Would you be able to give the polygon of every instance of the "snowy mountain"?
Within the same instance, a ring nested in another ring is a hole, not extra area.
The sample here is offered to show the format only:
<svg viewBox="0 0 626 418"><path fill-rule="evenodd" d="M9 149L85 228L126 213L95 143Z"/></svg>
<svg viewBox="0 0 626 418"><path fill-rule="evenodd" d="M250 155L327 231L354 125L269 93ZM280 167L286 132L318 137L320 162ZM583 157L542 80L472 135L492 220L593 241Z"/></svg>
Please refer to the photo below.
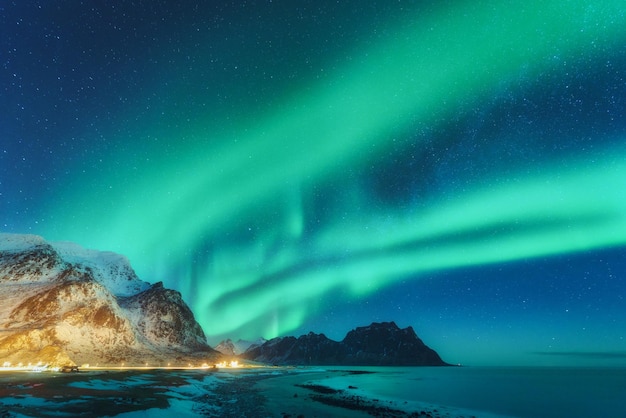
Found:
<svg viewBox="0 0 626 418"><path fill-rule="evenodd" d="M254 341L244 340L240 339L234 342L230 339L222 340L214 349L225 355L230 356L237 356L242 354L248 350L252 348L260 346L267 341L263 338L260 338Z"/></svg>
<svg viewBox="0 0 626 418"><path fill-rule="evenodd" d="M231 339L227 339L220 342L220 343L215 346L215 350L219 351L221 353L228 356L233 356L237 355L235 351L235 347L233 342Z"/></svg>
<svg viewBox="0 0 626 418"><path fill-rule="evenodd" d="M393 322L374 323L365 327L359 327L349 332L341 342L330 340L323 334L316 334L311 332L298 338L292 336L274 338L260 346L251 348L241 356L247 359L270 364L311 365L350 365L373 366L443 366L447 365L435 351L425 345L417 336L412 327L401 329Z"/></svg>
<svg viewBox="0 0 626 418"><path fill-rule="evenodd" d="M181 364L204 362L217 358L219 354L207 345L204 333L178 292L164 288L161 282L153 285L139 279L125 257L113 253L88 250L71 243L48 243L41 237L30 235L0 234L0 358L11 363L90 364L108 365Z"/></svg>

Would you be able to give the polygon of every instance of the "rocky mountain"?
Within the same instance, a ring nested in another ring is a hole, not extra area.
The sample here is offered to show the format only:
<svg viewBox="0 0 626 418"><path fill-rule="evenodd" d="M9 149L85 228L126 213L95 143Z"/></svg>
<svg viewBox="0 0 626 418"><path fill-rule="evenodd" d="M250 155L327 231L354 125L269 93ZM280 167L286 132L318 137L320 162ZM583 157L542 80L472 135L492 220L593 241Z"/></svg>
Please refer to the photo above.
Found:
<svg viewBox="0 0 626 418"><path fill-rule="evenodd" d="M443 366L447 365L435 351L425 345L417 336L412 327L401 329L393 322L374 323L365 327L359 327L349 332L343 340L339 342L328 339L324 334L311 333L298 337L280 337L272 339L260 346L251 348L241 356L246 359L265 363L283 365L333 365L386 366Z"/></svg>
<svg viewBox="0 0 626 418"><path fill-rule="evenodd" d="M233 341L231 339L227 339L222 341L217 345L216 344L215 349L225 355L230 356L234 356L238 355L235 348Z"/></svg>
<svg viewBox="0 0 626 418"><path fill-rule="evenodd" d="M88 250L71 243L48 243L41 237L30 235L0 234L0 358L15 364L42 363L55 364L143 365L147 363L155 365L199 363L216 359L220 355L207 345L204 333L178 292L164 288L161 282L153 285L139 279L125 257L113 253Z"/></svg>
<svg viewBox="0 0 626 418"><path fill-rule="evenodd" d="M264 344L267 340L260 338L254 341L244 340L240 339L234 342L230 339L222 340L214 349L225 355L230 356L238 356L250 349Z"/></svg>

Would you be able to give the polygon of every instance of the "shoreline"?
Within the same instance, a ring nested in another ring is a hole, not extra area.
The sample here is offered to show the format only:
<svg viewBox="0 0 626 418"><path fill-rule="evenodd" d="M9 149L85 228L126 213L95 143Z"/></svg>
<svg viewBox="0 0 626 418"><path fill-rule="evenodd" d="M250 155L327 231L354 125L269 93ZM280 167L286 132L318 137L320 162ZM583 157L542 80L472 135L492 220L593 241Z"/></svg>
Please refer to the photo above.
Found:
<svg viewBox="0 0 626 418"><path fill-rule="evenodd" d="M261 392L266 399L269 416L284 418L341 416L347 418L357 418L373 416L395 418L419 417L430 418L441 418L500 417L499 415L422 402L385 398L358 388L359 376L379 373L375 371L327 369L317 368L309 370L299 370L257 381L253 387ZM327 380L338 380L346 380L341 388L334 384L328 384Z"/></svg>
<svg viewBox="0 0 626 418"><path fill-rule="evenodd" d="M52 417L62 415L113 416L126 418L145 417L244 417L310 418L336 416L347 418L359 418L375 416L395 418L416 417L432 418L477 417L496 417L496 415L415 401L387 398L360 388L361 377L377 375L378 371L316 367L301 368L285 367L218 370L97 370L75 373L0 373L0 416L4 418L31 416Z"/></svg>

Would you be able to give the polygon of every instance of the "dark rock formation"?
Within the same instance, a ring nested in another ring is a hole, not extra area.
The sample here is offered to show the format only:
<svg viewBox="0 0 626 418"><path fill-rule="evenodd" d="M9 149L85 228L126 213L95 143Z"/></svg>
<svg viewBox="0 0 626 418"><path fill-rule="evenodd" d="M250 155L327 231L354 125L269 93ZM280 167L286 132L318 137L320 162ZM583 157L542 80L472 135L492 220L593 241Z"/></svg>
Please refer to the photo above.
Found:
<svg viewBox="0 0 626 418"><path fill-rule="evenodd" d="M394 365L429 366L445 365L438 354L433 350L426 346L416 334L412 327L401 329L393 322L387 323L374 323L369 326L356 328L348 333L342 342L347 349L346 359L350 364L359 365L381 365L390 366Z"/></svg>
<svg viewBox="0 0 626 418"><path fill-rule="evenodd" d="M417 336L412 327L401 329L393 322L373 323L369 326L356 328L348 333L342 342L337 342L329 339L323 334L310 333L299 337L281 337L270 340L258 347L253 347L242 355L243 358L264 363L284 365L350 365L373 366L442 366L447 365L435 351L425 345Z"/></svg>

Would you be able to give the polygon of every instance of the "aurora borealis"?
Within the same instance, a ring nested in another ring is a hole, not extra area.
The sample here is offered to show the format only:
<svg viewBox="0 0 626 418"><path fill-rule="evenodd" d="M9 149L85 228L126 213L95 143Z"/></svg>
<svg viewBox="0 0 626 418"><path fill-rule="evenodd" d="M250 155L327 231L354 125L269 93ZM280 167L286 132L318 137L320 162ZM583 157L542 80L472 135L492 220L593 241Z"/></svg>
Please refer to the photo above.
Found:
<svg viewBox="0 0 626 418"><path fill-rule="evenodd" d="M126 255L142 279L180 290L213 344L225 337L254 338L317 331L338 339L355 326L386 319L411 326L450 362L536 364L589 358L586 353L606 353L611 362L626 362L626 296L626 9L621 1L506 1L400 2L244 2L235 5L116 2L113 6L72 2L32 2L0 6L2 74L0 172L1 226L6 232L31 233Z"/></svg>

